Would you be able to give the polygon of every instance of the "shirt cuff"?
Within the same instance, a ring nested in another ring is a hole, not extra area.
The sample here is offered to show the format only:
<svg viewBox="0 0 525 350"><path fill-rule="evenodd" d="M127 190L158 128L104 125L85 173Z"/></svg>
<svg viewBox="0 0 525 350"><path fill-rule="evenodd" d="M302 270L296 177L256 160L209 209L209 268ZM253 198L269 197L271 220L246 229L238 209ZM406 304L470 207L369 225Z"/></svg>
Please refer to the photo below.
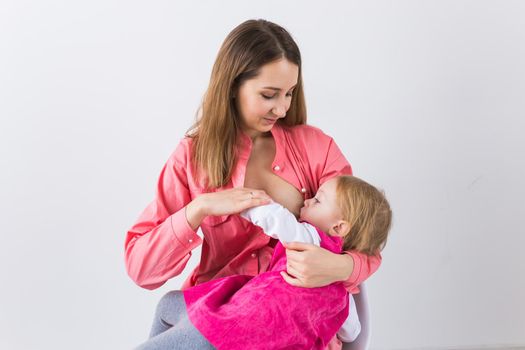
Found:
<svg viewBox="0 0 525 350"><path fill-rule="evenodd" d="M196 230L193 230L187 221L185 213L185 208L182 209L173 214L170 218L171 222L171 227L173 235L181 245L185 247L186 249L191 250L200 245L203 241L201 237L197 234Z"/></svg>
<svg viewBox="0 0 525 350"><path fill-rule="evenodd" d="M348 279L344 282L345 287L350 291L350 290L355 291L359 291L359 290L355 284L359 277L361 273L362 265L362 260L357 257L351 252L345 251L344 253L351 256L353 260L354 264L353 270L351 274Z"/></svg>

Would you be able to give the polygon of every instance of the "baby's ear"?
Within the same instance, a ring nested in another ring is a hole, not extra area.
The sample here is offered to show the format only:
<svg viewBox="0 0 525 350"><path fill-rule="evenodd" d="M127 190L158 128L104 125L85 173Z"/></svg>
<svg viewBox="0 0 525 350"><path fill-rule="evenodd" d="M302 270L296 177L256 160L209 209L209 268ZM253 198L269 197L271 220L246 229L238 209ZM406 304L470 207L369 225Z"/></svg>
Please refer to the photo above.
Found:
<svg viewBox="0 0 525 350"><path fill-rule="evenodd" d="M343 237L347 235L350 231L350 223L344 220L338 220L334 225L332 228L332 229L336 236Z"/></svg>

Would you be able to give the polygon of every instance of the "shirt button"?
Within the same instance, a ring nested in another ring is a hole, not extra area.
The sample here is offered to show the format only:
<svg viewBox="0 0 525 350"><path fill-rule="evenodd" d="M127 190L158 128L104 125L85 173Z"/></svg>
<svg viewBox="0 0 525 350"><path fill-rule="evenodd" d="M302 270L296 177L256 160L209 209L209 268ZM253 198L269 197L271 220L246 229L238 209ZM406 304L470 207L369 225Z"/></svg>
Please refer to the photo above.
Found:
<svg viewBox="0 0 525 350"><path fill-rule="evenodd" d="M189 239L188 242L191 243L194 241L191 239Z"/></svg>
<svg viewBox="0 0 525 350"><path fill-rule="evenodd" d="M302 188L301 191L302 193L306 193L306 189L304 188Z"/></svg>
<svg viewBox="0 0 525 350"><path fill-rule="evenodd" d="M252 253L251 256L252 258L256 258L258 256L254 253Z"/></svg>
<svg viewBox="0 0 525 350"><path fill-rule="evenodd" d="M275 167L273 168L275 171L279 171L280 170L280 166L279 165L275 165L277 166L273 166Z"/></svg>

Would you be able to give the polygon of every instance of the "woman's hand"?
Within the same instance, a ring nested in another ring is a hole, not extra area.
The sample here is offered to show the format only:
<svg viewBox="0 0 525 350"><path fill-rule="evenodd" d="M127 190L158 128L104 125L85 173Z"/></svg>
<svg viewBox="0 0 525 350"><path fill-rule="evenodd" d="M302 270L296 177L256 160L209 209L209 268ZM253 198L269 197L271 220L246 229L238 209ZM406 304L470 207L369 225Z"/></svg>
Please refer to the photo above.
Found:
<svg viewBox="0 0 525 350"><path fill-rule="evenodd" d="M325 249L312 244L296 242L282 243L286 249L287 263L287 272L282 271L281 274L285 281L294 286L310 288L325 286L338 281L344 281L349 278L353 270L354 265L352 257L346 254L335 254Z"/></svg>
<svg viewBox="0 0 525 350"><path fill-rule="evenodd" d="M265 191L247 188L233 188L227 190L203 194L197 197L186 206L186 218L191 227L195 230L201 223L204 217L211 215L216 216L235 214L239 213L244 210L253 207L270 203L272 201L271 197L267 195Z"/></svg>

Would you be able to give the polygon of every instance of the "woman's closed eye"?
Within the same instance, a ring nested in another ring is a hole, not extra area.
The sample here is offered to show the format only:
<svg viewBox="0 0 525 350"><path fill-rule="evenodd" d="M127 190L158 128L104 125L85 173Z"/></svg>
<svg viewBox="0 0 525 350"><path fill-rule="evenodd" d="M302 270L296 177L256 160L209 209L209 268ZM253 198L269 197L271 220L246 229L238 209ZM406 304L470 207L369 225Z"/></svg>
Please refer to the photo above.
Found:
<svg viewBox="0 0 525 350"><path fill-rule="evenodd" d="M271 99L275 97L276 96L278 95L268 96L264 94L261 94L262 97L266 99ZM285 96L289 97L292 97L292 93L290 93Z"/></svg>

